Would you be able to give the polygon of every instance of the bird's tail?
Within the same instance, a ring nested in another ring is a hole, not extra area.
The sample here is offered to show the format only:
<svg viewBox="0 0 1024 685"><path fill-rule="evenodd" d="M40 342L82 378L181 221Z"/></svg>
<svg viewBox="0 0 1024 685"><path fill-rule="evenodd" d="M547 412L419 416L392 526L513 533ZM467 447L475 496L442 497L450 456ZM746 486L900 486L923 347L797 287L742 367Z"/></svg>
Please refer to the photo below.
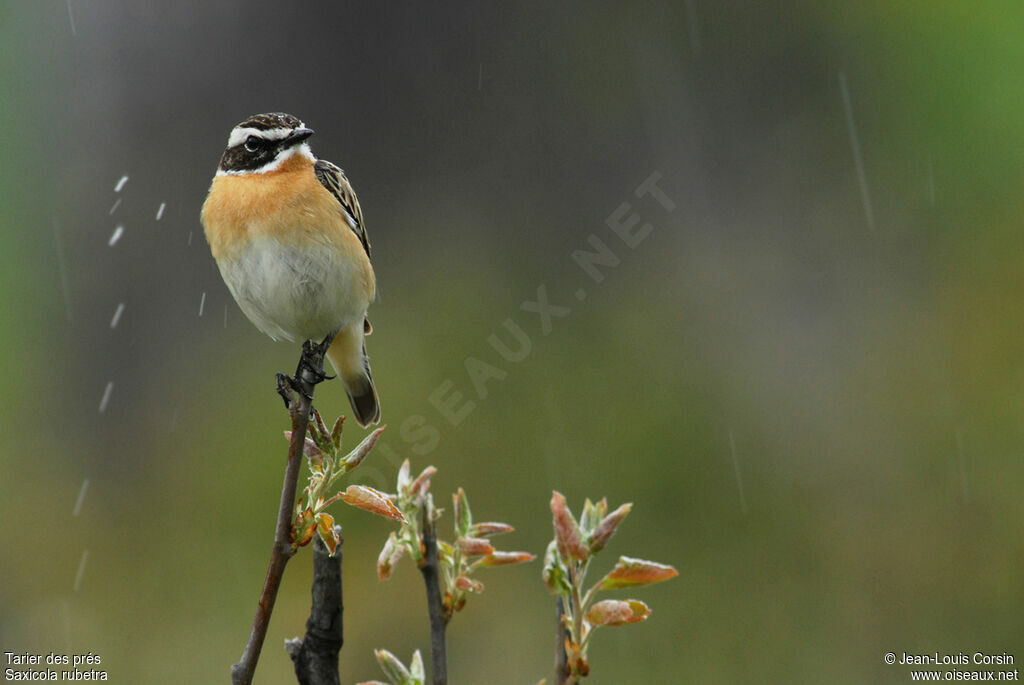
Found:
<svg viewBox="0 0 1024 685"><path fill-rule="evenodd" d="M357 422L362 426L378 423L380 419L380 406L378 396L372 379L368 357L365 350L364 333L364 322L341 330L334 339L326 354L342 381L347 393Z"/></svg>

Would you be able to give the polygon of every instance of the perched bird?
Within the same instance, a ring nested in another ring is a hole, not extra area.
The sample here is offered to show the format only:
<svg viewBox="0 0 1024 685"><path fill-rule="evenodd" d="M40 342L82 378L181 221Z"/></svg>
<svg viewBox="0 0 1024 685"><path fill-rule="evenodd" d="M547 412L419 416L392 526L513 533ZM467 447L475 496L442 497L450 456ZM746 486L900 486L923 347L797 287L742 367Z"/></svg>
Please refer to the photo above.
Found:
<svg viewBox="0 0 1024 685"><path fill-rule="evenodd" d="M375 295L375 277L370 260L370 246L358 200L346 176L337 165L315 158L306 140L314 133L292 114L270 113L252 116L234 127L200 214L206 237L223 279L241 309L257 328L275 340L318 342L334 335L326 354L343 382L357 421L363 426L380 421L380 410L363 338L372 331L366 312Z"/></svg>

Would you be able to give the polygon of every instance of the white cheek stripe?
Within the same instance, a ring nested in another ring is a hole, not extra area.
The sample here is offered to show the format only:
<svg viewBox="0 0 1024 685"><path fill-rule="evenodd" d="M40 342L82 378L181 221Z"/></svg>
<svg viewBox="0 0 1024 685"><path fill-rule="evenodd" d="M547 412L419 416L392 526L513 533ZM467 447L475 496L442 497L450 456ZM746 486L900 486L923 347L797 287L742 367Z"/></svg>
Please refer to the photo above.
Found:
<svg viewBox="0 0 1024 685"><path fill-rule="evenodd" d="M303 143L297 146L291 147L279 153L275 159L262 166L252 170L232 170L226 171L221 169L217 169L216 176L235 175L243 175L255 173L265 173L273 171L280 167L284 161L293 156L301 156L306 158L315 163L316 159L307 143Z"/></svg>
<svg viewBox="0 0 1024 685"><path fill-rule="evenodd" d="M290 135L294 129L291 128L281 127L270 129L259 129L252 127L236 127L232 131L229 137L227 148L234 147L242 143L251 135L268 140L280 140Z"/></svg>

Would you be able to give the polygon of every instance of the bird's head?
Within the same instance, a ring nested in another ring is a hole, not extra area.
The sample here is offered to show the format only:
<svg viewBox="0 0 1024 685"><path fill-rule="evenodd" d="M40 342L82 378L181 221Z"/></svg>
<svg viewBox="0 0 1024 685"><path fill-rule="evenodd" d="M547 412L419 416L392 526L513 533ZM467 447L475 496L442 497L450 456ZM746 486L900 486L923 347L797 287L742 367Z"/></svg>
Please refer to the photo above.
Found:
<svg viewBox="0 0 1024 685"><path fill-rule="evenodd" d="M282 113L268 113L250 116L233 128L216 174L237 174L264 173L276 169L287 159L296 155L306 156L311 162L315 159L306 141L313 133L297 117Z"/></svg>

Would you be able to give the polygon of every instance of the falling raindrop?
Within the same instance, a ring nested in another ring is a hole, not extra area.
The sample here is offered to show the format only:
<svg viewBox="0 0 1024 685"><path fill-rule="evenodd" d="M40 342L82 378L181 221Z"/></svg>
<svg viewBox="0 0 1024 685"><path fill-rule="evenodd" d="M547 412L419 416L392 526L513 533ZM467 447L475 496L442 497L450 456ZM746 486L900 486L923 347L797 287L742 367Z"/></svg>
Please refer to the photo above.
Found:
<svg viewBox="0 0 1024 685"><path fill-rule="evenodd" d="M73 509L73 516L78 516L80 512L82 505L90 483L89 479L85 478L82 483L76 502Z"/></svg>
<svg viewBox="0 0 1024 685"><path fill-rule="evenodd" d="M862 198L868 226L871 231L875 231L875 223L871 199L866 177L862 155L851 103L845 72L840 71L838 75L844 110Z"/></svg>
<svg viewBox="0 0 1024 685"><path fill-rule="evenodd" d="M76 27L73 14L70 0L67 0L66 4L67 4L70 26L72 35L75 36L77 35Z"/></svg>
<svg viewBox="0 0 1024 685"><path fill-rule="evenodd" d="M187 246L191 246L191 245L193 234L191 230L188 235L187 244Z"/></svg>
<svg viewBox="0 0 1024 685"><path fill-rule="evenodd" d="M199 314L200 318L203 314L205 304L206 296L205 290L202 294L199 309Z"/></svg>
<svg viewBox="0 0 1024 685"><path fill-rule="evenodd" d="M733 431L729 429L729 436L730 449L734 468L734 472L738 489L742 514L747 514L747 506L740 468L738 459Z"/></svg>
<svg viewBox="0 0 1024 685"><path fill-rule="evenodd" d="M123 225L118 225L115 229L110 238L107 245L111 246L115 245L121 237L124 231Z"/></svg>
<svg viewBox="0 0 1024 685"><path fill-rule="evenodd" d="M119 303L116 309L110 322L110 327L111 329L115 328L118 324L125 307L125 304L123 303Z"/></svg>
<svg viewBox="0 0 1024 685"><path fill-rule="evenodd" d="M160 204L156 214L156 221L159 221L161 219L166 207L166 203L164 202Z"/></svg>
<svg viewBox="0 0 1024 685"><path fill-rule="evenodd" d="M119 197L117 199L111 208L108 213L108 215L112 215L117 209L121 203L123 198Z"/></svg>
<svg viewBox="0 0 1024 685"><path fill-rule="evenodd" d="M73 589L76 593L78 591L83 577L88 557L88 549L84 549L74 580Z"/></svg>
<svg viewBox="0 0 1024 685"><path fill-rule="evenodd" d="M112 392L113 386L113 381L108 381L99 406L99 412L102 413L104 412L107 406Z"/></svg>
<svg viewBox="0 0 1024 685"><path fill-rule="evenodd" d="M120 192L129 179L128 175L123 175L119 180L115 186L114 192Z"/></svg>

